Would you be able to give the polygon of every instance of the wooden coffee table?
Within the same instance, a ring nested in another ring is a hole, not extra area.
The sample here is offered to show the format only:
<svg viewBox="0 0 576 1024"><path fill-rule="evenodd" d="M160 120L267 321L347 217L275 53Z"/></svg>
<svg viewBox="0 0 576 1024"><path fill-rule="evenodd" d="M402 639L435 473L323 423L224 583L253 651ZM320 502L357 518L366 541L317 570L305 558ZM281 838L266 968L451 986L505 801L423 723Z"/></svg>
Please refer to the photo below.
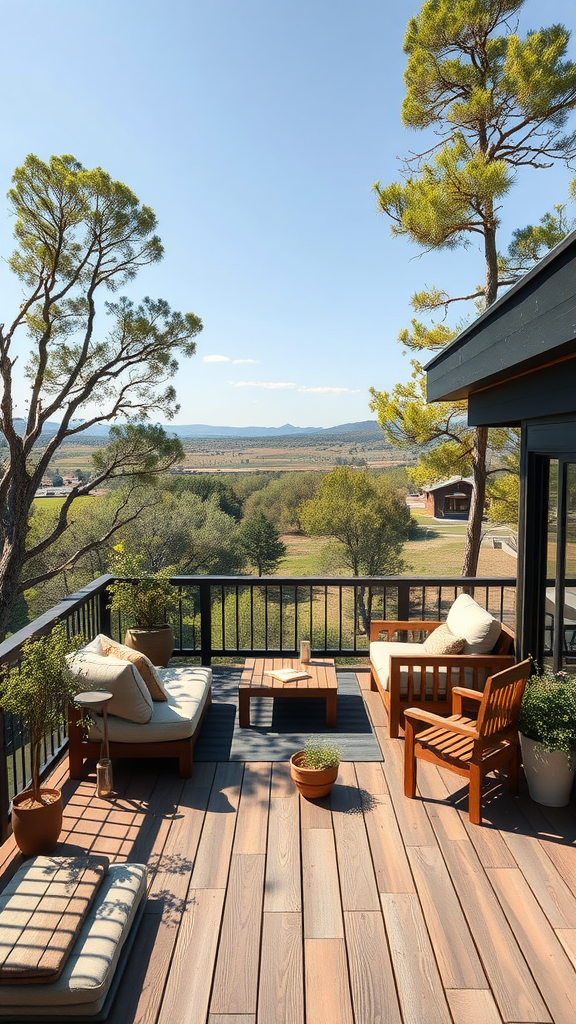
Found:
<svg viewBox="0 0 576 1024"><path fill-rule="evenodd" d="M250 658L246 660L239 687L239 724L241 728L250 727L250 699L266 697L279 698L321 698L326 700L326 723L328 727L336 728L337 716L337 681L334 660L330 658L315 658L303 665L298 658ZM267 671L288 667L309 673L309 678L288 683L263 675Z"/></svg>

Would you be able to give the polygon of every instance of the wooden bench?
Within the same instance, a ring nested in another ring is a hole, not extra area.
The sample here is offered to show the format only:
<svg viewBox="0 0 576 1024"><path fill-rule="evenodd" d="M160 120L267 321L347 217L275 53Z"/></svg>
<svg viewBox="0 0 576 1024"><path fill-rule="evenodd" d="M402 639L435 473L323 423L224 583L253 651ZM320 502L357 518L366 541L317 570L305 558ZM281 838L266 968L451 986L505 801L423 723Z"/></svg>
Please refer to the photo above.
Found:
<svg viewBox="0 0 576 1024"><path fill-rule="evenodd" d="M406 653L399 651L400 644L394 644L394 652L390 654L388 678L383 680L371 657L371 689L379 692L388 712L390 737L398 737L405 709L413 707L425 709L435 714L450 715L452 686L456 685L479 691L483 690L486 681L489 676L516 663L513 653L514 633L503 623L499 637L491 654L434 655L414 652L415 643L410 644ZM371 622L370 643L382 640L382 633L389 642L398 633L402 639L410 633L418 633L421 640L443 623L435 620L384 620Z"/></svg>

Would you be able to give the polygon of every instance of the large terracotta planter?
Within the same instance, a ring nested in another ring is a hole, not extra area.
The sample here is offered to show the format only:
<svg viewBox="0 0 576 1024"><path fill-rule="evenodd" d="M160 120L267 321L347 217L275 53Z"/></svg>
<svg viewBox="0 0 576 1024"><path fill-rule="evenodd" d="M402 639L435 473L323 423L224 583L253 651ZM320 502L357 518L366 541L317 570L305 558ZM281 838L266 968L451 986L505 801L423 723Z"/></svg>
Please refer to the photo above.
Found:
<svg viewBox="0 0 576 1024"><path fill-rule="evenodd" d="M520 739L524 769L530 795L533 800L545 806L556 807L566 806L570 801L570 796L576 770L571 766L565 753L561 751L547 752L537 741L525 736L520 733Z"/></svg>
<svg viewBox="0 0 576 1024"><path fill-rule="evenodd" d="M42 796L51 801L42 805L27 806L32 804L32 792L28 790L14 796L12 803L12 826L16 843L24 856L36 856L50 853L57 844L62 826L62 798L59 790L42 787L41 792Z"/></svg>
<svg viewBox="0 0 576 1024"><path fill-rule="evenodd" d="M335 766L321 769L309 768L304 767L302 763L305 758L305 751L301 750L292 755L290 762L290 772L293 780L303 796L309 799L316 799L324 796L329 793L337 778L340 766Z"/></svg>
<svg viewBox="0 0 576 1024"><path fill-rule="evenodd" d="M132 628L127 630L125 638L125 645L147 656L155 666L166 667L173 651L174 643L172 630L169 625L158 629L144 629Z"/></svg>

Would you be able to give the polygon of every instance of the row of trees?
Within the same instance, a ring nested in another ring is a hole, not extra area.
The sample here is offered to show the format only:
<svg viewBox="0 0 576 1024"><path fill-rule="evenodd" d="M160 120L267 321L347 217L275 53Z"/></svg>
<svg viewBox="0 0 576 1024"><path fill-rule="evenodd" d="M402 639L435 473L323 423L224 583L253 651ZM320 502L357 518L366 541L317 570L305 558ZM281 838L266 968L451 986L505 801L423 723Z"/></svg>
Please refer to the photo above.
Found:
<svg viewBox="0 0 576 1024"><path fill-rule="evenodd" d="M78 502L67 529L51 548L36 556L30 566L41 582L26 590L27 609L20 609L20 617L36 616L58 601L64 593L73 591L104 572L110 571L114 540L99 541L102 536L108 537L120 508L129 518L118 534L125 551L140 558L148 571L170 568L173 573L205 574L276 573L287 551L279 533L291 532L331 538L326 551L325 570L371 576L403 571L402 547L410 528L410 513L394 478L341 467L325 475L289 473L269 481L265 475L231 477L225 480L218 476L165 477L155 485L144 486L127 500L123 487L110 488L107 493ZM37 502L31 521L29 543L32 547L51 530L60 510L49 501ZM68 566L59 576L46 576L55 559ZM83 546L85 553L74 561L75 553ZM132 509L139 514L130 519Z"/></svg>

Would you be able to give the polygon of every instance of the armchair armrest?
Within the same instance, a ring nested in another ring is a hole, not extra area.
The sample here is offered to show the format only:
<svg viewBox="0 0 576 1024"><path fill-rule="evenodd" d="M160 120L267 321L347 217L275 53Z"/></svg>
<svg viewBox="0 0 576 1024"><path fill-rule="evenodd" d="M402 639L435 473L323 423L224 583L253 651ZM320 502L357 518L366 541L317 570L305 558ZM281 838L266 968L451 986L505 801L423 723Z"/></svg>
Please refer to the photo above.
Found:
<svg viewBox="0 0 576 1024"><path fill-rule="evenodd" d="M470 688L458 686L452 688L452 714L463 715L463 700L470 700L474 701L478 704L482 701L483 695L483 691L479 690L474 690Z"/></svg>
<svg viewBox="0 0 576 1024"><path fill-rule="evenodd" d="M484 693L465 687L461 687L459 686L452 689L452 694L457 695L461 697L473 699L477 701L481 701Z"/></svg>
<svg viewBox="0 0 576 1024"><path fill-rule="evenodd" d="M422 709L413 708L411 709L406 709L404 713L405 719L421 722L431 727L435 727L474 739L479 739L479 733L473 726L447 719Z"/></svg>
<svg viewBox="0 0 576 1024"><path fill-rule="evenodd" d="M395 632L418 631L424 631L430 633L443 623L435 620L373 620L370 624L370 641L377 641L380 632L387 632L389 639Z"/></svg>

